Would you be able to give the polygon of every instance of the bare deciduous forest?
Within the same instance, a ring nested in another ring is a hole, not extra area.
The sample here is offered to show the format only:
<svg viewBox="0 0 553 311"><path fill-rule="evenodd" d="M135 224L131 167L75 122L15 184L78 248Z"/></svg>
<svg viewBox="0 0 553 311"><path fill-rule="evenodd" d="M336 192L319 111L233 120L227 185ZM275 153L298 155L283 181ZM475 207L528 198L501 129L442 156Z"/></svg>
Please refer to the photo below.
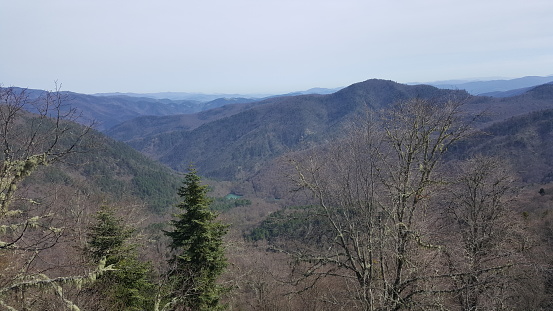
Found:
<svg viewBox="0 0 553 311"><path fill-rule="evenodd" d="M10 88L0 88L0 136L3 149L0 185L0 309L19 310L549 310L552 306L551 252L553 192L548 144L553 134L551 111L538 109L493 121L488 111L477 105L486 99L471 98L460 92L447 93L425 88L412 89L374 81L385 94L383 86L409 89L385 103L369 105L353 95L367 92L361 84L336 95L295 98L293 102L316 106L325 102L327 109L286 116L285 99L252 105L212 122L235 127L222 134L227 141L205 147L209 151L224 145L228 153L216 159L251 158L257 162L226 170L232 163L218 163L204 179L201 167L212 160L198 158L199 168L190 168L184 176L150 159L164 160L163 155L149 157L78 122L79 114L59 90L36 96ZM190 132L162 133L154 140L135 141L135 147L176 151L186 148L186 138L209 137L218 127L209 128L208 122ZM273 125L260 122L254 131L247 132L247 120L268 115L277 106L281 113ZM548 90L538 89L539 101L552 101ZM252 137L251 143L238 144L244 136ZM264 138L262 146L252 139L259 135ZM229 173L237 179L214 178ZM335 99L345 103L343 107L332 106ZM298 135L289 128L304 126ZM413 96L424 89L430 96ZM323 134L322 118L328 125Z"/></svg>

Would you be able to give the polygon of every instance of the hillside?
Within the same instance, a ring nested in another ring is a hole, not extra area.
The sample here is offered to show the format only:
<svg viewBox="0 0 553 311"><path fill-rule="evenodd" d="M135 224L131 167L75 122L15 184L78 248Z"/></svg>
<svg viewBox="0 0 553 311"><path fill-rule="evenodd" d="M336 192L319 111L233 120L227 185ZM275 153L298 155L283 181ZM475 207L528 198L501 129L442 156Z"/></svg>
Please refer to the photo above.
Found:
<svg viewBox="0 0 553 311"><path fill-rule="evenodd" d="M121 141L129 141L136 138L154 135L162 133L168 133L181 130L190 131L204 124L233 115L250 108L257 104L257 102L251 103L240 103L223 106L192 114L182 114L163 116L141 116L121 123L104 132L115 139Z"/></svg>
<svg viewBox="0 0 553 311"><path fill-rule="evenodd" d="M471 136L455 145L446 154L446 159L462 159L482 154L499 157L510 161L519 175L518 180L524 183L534 183L545 184L553 182L553 148L550 143L553 139L553 85L547 84L533 88L523 95L501 99L495 99L484 97L469 97L465 108L469 114L481 113L482 115L475 124L476 135ZM285 198L290 196L289 179L285 177L287 168L286 158L294 155L285 155L272 161L265 167L247 180L242 186L244 192L264 193L267 197ZM323 145L315 149L325 153L325 146Z"/></svg>
<svg viewBox="0 0 553 311"><path fill-rule="evenodd" d="M144 115L169 115L181 113L187 113L199 111L197 107L198 103L193 101L175 101L123 96L102 97L72 93L68 93L68 101L72 107L78 109L82 114L85 119L97 121L96 129L103 131L117 124L136 117Z"/></svg>
<svg viewBox="0 0 553 311"><path fill-rule="evenodd" d="M41 168L25 182L26 186L32 188L38 186L46 193L52 192L56 187L62 186L72 191L86 193L90 196L96 196L106 203L128 201L132 201L146 207L152 212L159 212L174 205L176 198L176 191L180 183L180 178L168 168L150 159L122 142L118 142L98 132L93 131L89 136L86 144L80 152L70 155L61 162Z"/></svg>
<svg viewBox="0 0 553 311"><path fill-rule="evenodd" d="M87 124L91 122L95 123L95 129L102 131L106 131L114 126L129 120L142 116L164 116L195 113L227 105L235 104L248 103L255 101L254 99L246 98L218 98L211 100L202 101L185 99L177 99L155 98L121 95L116 94L110 95L89 95L70 92L59 92L64 103L63 108L67 111L70 109L76 109L81 115L79 122ZM30 90L26 89L25 92L31 99L37 99L46 94L47 92L40 90ZM24 90L20 88L13 88L22 91Z"/></svg>
<svg viewBox="0 0 553 311"><path fill-rule="evenodd" d="M197 126L192 125L186 121L199 119L211 111L192 117L175 116L162 119L158 117L141 118L125 131L121 126L109 132L113 137L122 138L133 147L177 170L182 170L190 163L195 163L206 176L226 180L241 179L256 171L269 160L286 152L297 150L316 144L324 143L342 134L345 126L368 109L379 109L399 100L415 97L428 98L453 97L465 98L469 95L462 91L441 90L434 87L424 85L410 86L382 80L370 80L350 86L330 95L308 95L279 97L248 104L248 109L231 114ZM173 125L169 127L160 126L162 123ZM156 133L155 127L164 131ZM150 123L154 128L148 129Z"/></svg>
<svg viewBox="0 0 553 311"><path fill-rule="evenodd" d="M523 93L515 96L497 98L484 96L476 96L467 102L466 108L469 113L478 114L484 114L481 122L483 126L488 126L496 122L503 121L515 116L537 111L553 108L553 84L545 84L530 88Z"/></svg>
<svg viewBox="0 0 553 311"><path fill-rule="evenodd" d="M19 203L37 209L36 215L55 218L48 228L64 227L64 235L53 248L44 250L28 268L23 266L30 258L1 257L0 264L5 266L3 280L12 278L11 271L39 271L48 275L75 275L95 268L82 263L82 245L86 241L91 217L101 205L117 206L123 221L139 228L139 235L133 238L144 261L149 261L158 274L167 269L166 256L169 250L164 243L162 230L167 229L167 207L173 206L180 177L173 171L150 158L158 159L181 171L194 162L200 174L221 180L210 184L225 187L214 187L215 196L222 197L231 191L238 200L218 198L212 208L222 213L220 219L229 224L226 253L230 264L223 282L236 285L230 295L229 306L243 310L278 309L303 310L331 295L337 299L320 310L334 310L337 304L351 301L351 284L322 273L320 281L308 285L281 281L297 279L293 272L304 273L295 260L272 247L275 237L294 255L308 249L334 253L338 235L324 229L319 212L312 213L314 218L305 217L317 203L309 193L302 193L286 174L291 168L286 158L308 154L322 155L319 168L335 173L344 168L341 163L351 161L350 145L345 144L343 157L332 159L327 151L343 142L334 140L346 134L349 126L369 110L385 109L395 102L411 98L446 99L454 98L465 101L467 113L483 113L483 117L476 125L479 133L449 148L449 159L470 157L479 154L494 155L511 161L526 188L521 191L522 200L504 217L520 231L504 231L502 226L493 230L509 245L499 258L513 250L525 250L525 257L509 258L509 268L515 260L524 264L513 268L517 272L514 293L520 297L520 288L536 288L536 294L523 292L531 301L548 299L551 288L548 273L551 269L551 208L553 204L553 109L553 84L540 85L516 96L497 98L469 95L463 91L442 90L428 85L410 86L382 80L368 80L327 95L282 96L253 102L236 103L196 113L161 116L141 116L120 124L109 131L113 139L93 130L79 151L52 165L43 167L25 181L20 189L28 200ZM397 213L373 213L374 219L366 218L364 196L371 193L362 187L356 188L342 178L371 165L354 165L341 176L331 175L326 193L337 200L324 200L339 205L336 213L354 221L355 236L380 232L390 241L386 254L376 259L394 261L395 235L388 232L404 222L393 218ZM462 245L462 239L449 241L456 224L462 225L468 222L441 223L443 214L432 215L433 208L444 211L442 197L429 190L430 195L420 197L425 204L423 213L417 214L424 239L409 241L441 243L449 248ZM431 253L437 248L411 244L425 256L412 256L414 267L427 269L430 276L447 267ZM63 291L65 295L77 301L91 292L88 288ZM380 187L376 194L384 204L393 204L395 196L379 192L387 187ZM493 269L487 272L493 282L510 277ZM361 200L341 200L350 188ZM29 126L34 117L27 113L18 126ZM361 249L368 250L379 245L367 243ZM530 270L543 276L544 280L528 274ZM350 213L342 213L352 206L359 209ZM422 172L420 165L414 165L414 172ZM388 220L386 227L372 227ZM355 280L354 274L345 274L350 280ZM503 205L511 207L511 198ZM300 293L290 299L290 292ZM44 300L42 296L37 296L37 303ZM258 290L267 294L257 297ZM357 153L362 159L368 153ZM518 309L537 310L526 306ZM445 278L434 284L441 286ZM80 125L72 124L73 129L79 129Z"/></svg>
<svg viewBox="0 0 553 311"><path fill-rule="evenodd" d="M32 155L42 155L47 149L52 155L45 158L45 164L41 165L23 181L32 193L39 192L49 195L56 193L56 188L60 187L72 192L102 197L105 202L134 201L153 211L157 211L173 206L179 181L177 174L161 164L154 161L122 142L118 142L95 130L73 122L80 115L76 111L74 116L64 114L58 119L44 117L57 110L56 106L37 105L33 107L48 107L50 112L43 111L41 115L28 112L13 104L7 105L3 102L0 111L3 126L0 133L6 150L0 155L3 165L3 178L11 173L9 164L12 159L24 159ZM17 89L12 97L3 97L12 103L14 98L21 99L27 103L21 107L28 107L28 103L36 104L33 98L27 99ZM3 95L10 94L11 89L0 89Z"/></svg>
<svg viewBox="0 0 553 311"><path fill-rule="evenodd" d="M553 182L553 147L551 143L553 139L553 109L548 109L517 116L495 124L483 129L478 135L461 143L451 150L450 157L468 157L479 154L495 156L509 160L520 176L522 181L526 183L537 183L544 184Z"/></svg>
<svg viewBox="0 0 553 311"><path fill-rule="evenodd" d="M483 96L470 96L465 91L439 89L428 85L406 85L384 80L373 79L354 84L335 93L324 95L317 94L273 97L258 101L245 98L220 99L205 103L177 103L172 101L120 96L108 97L71 94L71 104L77 104L78 109L84 108L83 116L96 116L101 128L114 139L125 142L145 154L168 165L175 170L182 170L194 162L206 176L226 180L243 179L257 171L270 160L285 153L324 143L342 134L344 126L369 109L380 109L400 100L415 97L429 98L452 97L466 101L466 111L471 114L484 114L477 126L482 128L518 115L553 108L553 102L551 94L552 83L529 89L525 93L514 96L499 98ZM182 114L183 110L209 108L214 108L194 113ZM106 126L128 119L107 130Z"/></svg>

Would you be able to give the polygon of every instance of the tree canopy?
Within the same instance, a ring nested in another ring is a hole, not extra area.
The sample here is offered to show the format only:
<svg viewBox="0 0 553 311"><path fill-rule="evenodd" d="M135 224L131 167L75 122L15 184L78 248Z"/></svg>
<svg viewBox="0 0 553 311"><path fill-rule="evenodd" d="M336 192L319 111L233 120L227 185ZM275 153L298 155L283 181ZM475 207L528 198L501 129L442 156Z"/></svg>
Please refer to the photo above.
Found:
<svg viewBox="0 0 553 311"><path fill-rule="evenodd" d="M170 260L171 268L169 275L171 305L173 310L211 310L224 308L220 303L220 296L224 290L222 286L216 283L217 279L227 267L223 244L223 237L227 231L227 226L217 220L217 214L209 209L210 200L207 196L207 186L201 184L201 180L194 168L190 167L184 179L183 186L177 191L182 200L177 206L182 212L172 221L173 231L165 232L171 239L170 246L174 253Z"/></svg>

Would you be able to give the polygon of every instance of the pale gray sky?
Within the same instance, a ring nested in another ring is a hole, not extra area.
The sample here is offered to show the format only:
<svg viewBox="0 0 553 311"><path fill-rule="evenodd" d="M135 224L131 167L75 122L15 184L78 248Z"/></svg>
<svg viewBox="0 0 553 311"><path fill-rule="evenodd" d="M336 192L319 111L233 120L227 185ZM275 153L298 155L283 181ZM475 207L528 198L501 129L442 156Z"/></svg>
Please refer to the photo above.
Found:
<svg viewBox="0 0 553 311"><path fill-rule="evenodd" d="M553 0L334 0L30 0L0 0L0 83L5 86L52 89L55 80L63 84L63 90L85 93L108 92L149 92L172 91L215 93L281 93L317 87L340 87L371 78L391 79L400 83L483 77L502 77L511 78L532 75L544 76L553 74Z"/></svg>

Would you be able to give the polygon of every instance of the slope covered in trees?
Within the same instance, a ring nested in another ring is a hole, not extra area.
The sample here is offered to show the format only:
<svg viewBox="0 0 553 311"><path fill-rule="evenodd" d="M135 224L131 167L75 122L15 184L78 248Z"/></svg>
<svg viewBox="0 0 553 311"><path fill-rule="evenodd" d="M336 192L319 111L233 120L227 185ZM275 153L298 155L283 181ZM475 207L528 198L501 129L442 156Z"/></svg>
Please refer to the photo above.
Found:
<svg viewBox="0 0 553 311"><path fill-rule="evenodd" d="M524 182L535 183L548 183L553 181L553 150L551 143L553 136L553 109L547 109L514 117L508 120L496 123L481 130L477 135L460 143L452 149L451 157L457 157L461 158L476 154L482 154L501 157L512 162Z"/></svg>
<svg viewBox="0 0 553 311"><path fill-rule="evenodd" d="M548 214L541 208L517 201L517 193L522 182L509 157L501 154L504 149L494 144L486 145L491 149L498 147L494 154L481 155L479 151L469 148L461 159L445 158L448 153L458 151L457 144L472 140L475 129L467 123L461 104L412 99L397 104L366 119L344 137L326 145L289 155L289 173L296 185L288 185L304 208L290 208L274 213L246 235L250 240L268 242L270 249L287 255L294 267L290 273L298 294L321 303L320 309L331 310L335 304L350 310L500 310L506 308L516 310L541 310L550 305L551 298L547 293L550 262L541 252L550 253L550 245L539 241L549 236L548 231L533 229L551 226ZM536 198L545 193L536 191L523 196ZM307 192L305 196L297 196L303 191ZM540 128L544 126L528 122Z"/></svg>
<svg viewBox="0 0 553 311"><path fill-rule="evenodd" d="M406 86L389 81L369 80L330 95L312 95L276 98L254 103L225 107L193 116L195 125L187 129L175 129L181 122L166 117L170 126L156 124L156 118L141 119L152 123L133 142L162 159L175 154L174 165L179 168L194 162L205 165L197 171L233 181L209 184L225 185L226 189L201 188L225 195L228 188L236 188L241 200L219 199L209 208L223 211L219 219L231 224L224 242L229 266L217 283L232 290L219 301L237 310L348 310L479 309L547 309L551 304L551 217L550 151L552 89L545 85L513 98L497 99L466 96L465 92L439 90L429 86ZM23 279L48 283L51 275L72 276L82 287L66 283L51 292L29 287L25 292L0 288L0 302L19 303L18 308L58 309L72 301L84 310L110 309L114 304L98 304L97 298L129 297L129 308L169 306L175 292L169 288L169 242L162 232L170 232L168 213L176 201L178 182L172 172L123 144L92 131L78 153L68 155L64 161L42 167L20 183L16 218L1 217L3 229L7 220L23 219L25 238L20 240L20 232L3 233L1 241L24 241L34 243L56 242L36 253L10 249L0 244L0 262L4 284ZM85 244L107 246L111 238L118 243L102 256L84 255ZM103 204L116 206L113 210L96 212ZM124 275L133 267L138 269L136 275ZM186 285L176 291L192 293ZM89 283L90 275L101 282ZM474 121L473 115L487 111ZM25 114L26 121L36 117ZM132 284L118 286L130 279Z"/></svg>
<svg viewBox="0 0 553 311"><path fill-rule="evenodd" d="M466 103L463 109L471 115L484 114L474 126L483 127L514 116L553 107L553 100L543 93L552 85L546 85L533 89L522 95L507 98L473 97L463 91L443 90L424 85L410 86L382 80L368 80L348 87L330 95L311 95L279 97L242 105L233 105L207 111L194 115L188 115L161 117L144 117L124 123L110 131L109 134L128 143L135 148L177 170L183 170L191 162L195 163L207 176L226 180L243 179L254 174L269 161L287 152L299 150L322 144L341 136L354 120L372 110L382 109L397 101L412 98L437 99L442 98L456 98Z"/></svg>
<svg viewBox="0 0 553 311"><path fill-rule="evenodd" d="M122 143L117 142L92 129L74 122L78 111L64 107L64 98L60 92L47 92L38 97L27 96L25 91L0 88L0 136L3 151L0 155L0 308L10 310L158 310L172 287L182 288L178 281L164 282L170 274L166 256L170 249L162 228L169 226L167 217L173 209L178 194L194 202L187 191L177 192L179 177L169 169L153 161ZM202 257L203 249L219 245L218 255L224 256L223 237L227 230L214 219L218 216L209 210L210 199L205 196L196 214L192 214L190 205L180 206L186 215L204 215L203 222L215 231L197 231L195 225L187 232L201 241L208 235L214 237L211 244L200 243L194 253L201 258L185 259L189 265L180 266L180 272L189 284L207 291L203 297L209 307L218 286L215 281L225 269L224 257L214 263L216 269L206 274L201 263L214 257L215 252ZM180 291L169 297L179 305L162 305L164 310L189 309L193 304L181 302ZM202 185L202 196L206 195L208 187ZM33 114L26 110L37 110L42 114ZM207 280L212 284L199 286ZM220 209L228 205L219 202ZM175 256L180 260L188 255Z"/></svg>
<svg viewBox="0 0 553 311"><path fill-rule="evenodd" d="M38 97L29 96L20 90L0 88L0 138L2 142L0 188L1 195L0 228L0 305L7 310L48 310L77 309L80 305L90 309L101 310L95 307L99 296L92 295L90 305L81 300L92 289L88 286L98 279L112 274L123 267L125 260L137 261L144 256L145 247L141 248L142 253L123 258L118 252L129 252L132 247L121 251L118 244L108 251L97 250L90 254L83 254L88 234L96 230L89 226L101 205L110 204L119 206L119 215L125 215L125 221L134 224L156 221L159 214L171 207L176 196L175 190L179 179L168 169L152 161L126 145L114 141L88 127L73 123L79 115L76 110L66 108L63 94L56 92L47 92ZM131 287L111 293L116 297L133 296ZM105 237L100 229L96 226L97 245ZM25 110L34 110L41 113L36 115ZM120 274L121 281L134 272L127 275ZM122 239L128 239L129 235L123 234ZM99 222L110 220L104 217Z"/></svg>
<svg viewBox="0 0 553 311"><path fill-rule="evenodd" d="M348 125L356 118L365 114L367 110L383 108L395 101L413 97L430 98L444 98L449 96L468 97L466 92L443 90L428 86L407 86L389 81L377 80L369 80L349 87L329 95L309 95L274 98L259 102L248 109L190 130L174 128L163 133L142 137L137 135L126 140L130 145L177 170L182 170L192 161L206 176L229 180L246 177L255 172L269 160L287 152L305 148L315 144L321 144L340 136Z"/></svg>

